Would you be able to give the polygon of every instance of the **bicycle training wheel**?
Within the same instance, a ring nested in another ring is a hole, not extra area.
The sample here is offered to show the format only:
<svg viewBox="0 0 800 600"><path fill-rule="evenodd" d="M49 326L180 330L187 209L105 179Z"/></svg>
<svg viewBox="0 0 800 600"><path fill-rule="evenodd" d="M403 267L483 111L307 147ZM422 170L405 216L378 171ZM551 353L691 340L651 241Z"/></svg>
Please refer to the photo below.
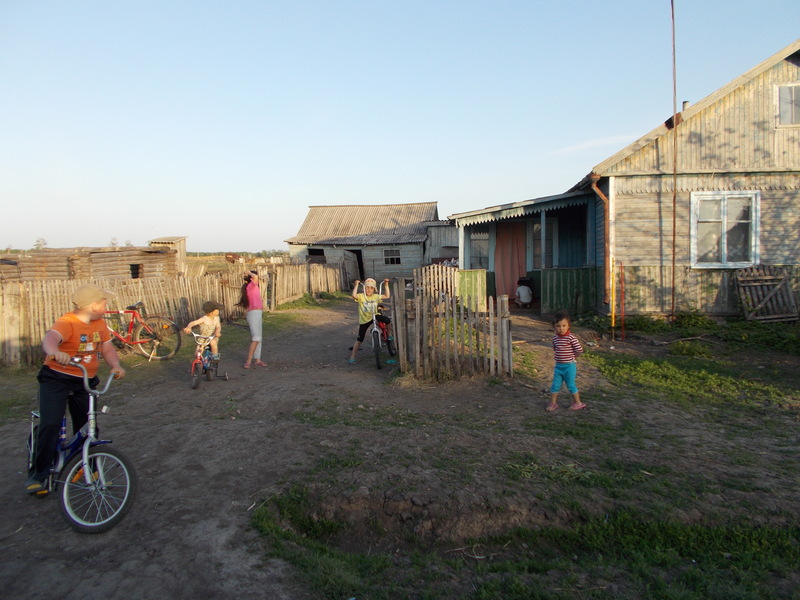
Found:
<svg viewBox="0 0 800 600"><path fill-rule="evenodd" d="M201 377L203 369L202 368L202 363L197 363L193 364L192 369L192 388L196 389L200 386Z"/></svg>
<svg viewBox="0 0 800 600"><path fill-rule="evenodd" d="M381 369L382 367L380 359L380 332L376 330L373 330L372 335L372 342L376 361L376 365L377 369Z"/></svg>
<svg viewBox="0 0 800 600"><path fill-rule="evenodd" d="M395 341L387 338L386 343L388 352L390 356L395 356L396 352Z"/></svg>
<svg viewBox="0 0 800 600"><path fill-rule="evenodd" d="M85 479L81 452L69 461L61 473L62 485L60 496L61 513L70 526L81 533L98 533L108 530L119 522L128 512L136 495L137 489L137 476L129 460L121 451L104 444L99 446L92 447L89 451L93 483L87 484Z"/></svg>
<svg viewBox="0 0 800 600"><path fill-rule="evenodd" d="M213 366L209 366L207 370L206 371L206 379L209 381L213 381L216 375L216 368Z"/></svg>
<svg viewBox="0 0 800 600"><path fill-rule="evenodd" d="M181 339L179 327L170 320L164 317L153 316L143 319L143 323L138 324L134 332L134 342L139 351L149 358L157 360L165 360L175 355L181 346Z"/></svg>

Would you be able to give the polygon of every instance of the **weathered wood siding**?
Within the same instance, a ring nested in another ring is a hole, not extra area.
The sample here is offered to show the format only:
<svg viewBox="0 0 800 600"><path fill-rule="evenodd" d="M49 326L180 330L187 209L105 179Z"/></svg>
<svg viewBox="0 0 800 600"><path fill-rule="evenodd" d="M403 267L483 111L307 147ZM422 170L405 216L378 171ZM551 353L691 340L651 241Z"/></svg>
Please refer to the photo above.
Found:
<svg viewBox="0 0 800 600"><path fill-rule="evenodd" d="M368 246L362 248L363 264L366 276L380 280L386 278L404 277L409 278L413 277L413 270L423 266L423 253L422 244L403 244L405 245ZM400 250L401 264L393 265L386 265L383 251L387 249Z"/></svg>
<svg viewBox="0 0 800 600"><path fill-rule="evenodd" d="M588 312L596 306L598 285L598 268L592 267L587 268L565 269L547 269L540 272L539 281L541 314L551 314L562 310L566 310L573 314L578 314ZM599 269L600 276L603 270Z"/></svg>
<svg viewBox="0 0 800 600"><path fill-rule="evenodd" d="M736 289L734 270L702 270L677 267L676 273L675 311L680 312L697 311L703 313L722 316L731 315L743 315ZM615 309L617 315L624 309L625 314L643 314L648 313L667 314L671 312L672 298L672 266L629 266L624 264L615 268L614 276L615 294ZM788 273L796 302L800 291L800 265L778 265ZM620 280L624 276L624 296L621 292Z"/></svg>
<svg viewBox="0 0 800 600"><path fill-rule="evenodd" d="M139 247L120 247L118 248L94 248L50 249L31 251L25 254L10 254L3 257L17 263L16 265L6 264L0 265L0 276L5 281L61 280L110 277L129 278L174 277L178 272L178 252L167 248L155 250ZM135 265L136 277L132 271L131 265Z"/></svg>
<svg viewBox="0 0 800 600"><path fill-rule="evenodd" d="M458 231L456 227L452 225L428 226L428 238L425 249L424 264L430 264L434 259L443 258L448 259L453 258L458 259Z"/></svg>
<svg viewBox="0 0 800 600"><path fill-rule="evenodd" d="M674 131L678 131L677 171L698 173L733 172L781 169L797 170L800 159L800 146L797 128L777 127L776 111L776 86L800 81L800 65L797 61L783 60L680 124ZM605 174L671 173L673 169L673 132L651 142L610 168Z"/></svg>

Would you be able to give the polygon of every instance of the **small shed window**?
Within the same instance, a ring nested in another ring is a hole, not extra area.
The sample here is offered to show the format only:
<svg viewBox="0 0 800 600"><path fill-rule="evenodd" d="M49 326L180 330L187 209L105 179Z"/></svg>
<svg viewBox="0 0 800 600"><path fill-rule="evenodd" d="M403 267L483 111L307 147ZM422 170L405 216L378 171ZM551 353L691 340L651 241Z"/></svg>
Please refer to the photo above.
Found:
<svg viewBox="0 0 800 600"><path fill-rule="evenodd" d="M791 85L789 86L780 86L778 94L779 114L779 125L800 125L800 85Z"/></svg>
<svg viewBox="0 0 800 600"><path fill-rule="evenodd" d="M759 202L760 197L758 192L704 192L692 194L691 249L691 262L693 267L704 268L741 268L758 263Z"/></svg>
<svg viewBox="0 0 800 600"><path fill-rule="evenodd" d="M143 264L130 264L129 266L130 268L131 278L134 279L143 278Z"/></svg>
<svg viewBox="0 0 800 600"><path fill-rule="evenodd" d="M400 249L384 249L384 259L386 265L397 265L401 264Z"/></svg>

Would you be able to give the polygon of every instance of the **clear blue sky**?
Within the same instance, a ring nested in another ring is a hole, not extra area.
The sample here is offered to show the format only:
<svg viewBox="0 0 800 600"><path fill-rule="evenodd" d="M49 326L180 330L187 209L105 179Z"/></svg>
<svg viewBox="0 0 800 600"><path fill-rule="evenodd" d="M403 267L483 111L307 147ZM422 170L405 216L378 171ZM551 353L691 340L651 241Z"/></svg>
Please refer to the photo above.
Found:
<svg viewBox="0 0 800 600"><path fill-rule="evenodd" d="M604 159L664 121L672 112L672 58L670 0L481 1L461 0L308 0L128 1L0 0L0 248L31 248L39 237L51 247L107 245L113 239L141 246L154 237L185 234L190 251L287 249L283 240L297 233L310 205L438 202L440 216L564 192ZM696 102L800 37L800 3L796 0L676 0L678 101Z"/></svg>

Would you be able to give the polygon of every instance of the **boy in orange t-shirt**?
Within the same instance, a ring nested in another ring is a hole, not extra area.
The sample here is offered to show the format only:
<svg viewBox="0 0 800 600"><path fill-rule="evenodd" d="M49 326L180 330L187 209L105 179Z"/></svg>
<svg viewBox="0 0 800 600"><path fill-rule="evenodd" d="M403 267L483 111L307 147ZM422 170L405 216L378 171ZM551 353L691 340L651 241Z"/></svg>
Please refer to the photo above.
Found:
<svg viewBox="0 0 800 600"><path fill-rule="evenodd" d="M87 422L88 396L83 385L82 373L79 368L70 364L71 357L80 357L90 378L90 386L95 389L100 379L96 376L100 354L116 378L122 378L126 373L120 365L118 354L111 341L110 333L102 317L107 307L107 300L114 297L113 293L88 284L76 289L72 296L74 311L61 316L46 333L42 344L46 359L36 378L39 382L39 408L40 416L33 469L29 474L26 490L29 494L42 495L47 493L45 481L56 453L62 418L68 405L74 434Z"/></svg>

